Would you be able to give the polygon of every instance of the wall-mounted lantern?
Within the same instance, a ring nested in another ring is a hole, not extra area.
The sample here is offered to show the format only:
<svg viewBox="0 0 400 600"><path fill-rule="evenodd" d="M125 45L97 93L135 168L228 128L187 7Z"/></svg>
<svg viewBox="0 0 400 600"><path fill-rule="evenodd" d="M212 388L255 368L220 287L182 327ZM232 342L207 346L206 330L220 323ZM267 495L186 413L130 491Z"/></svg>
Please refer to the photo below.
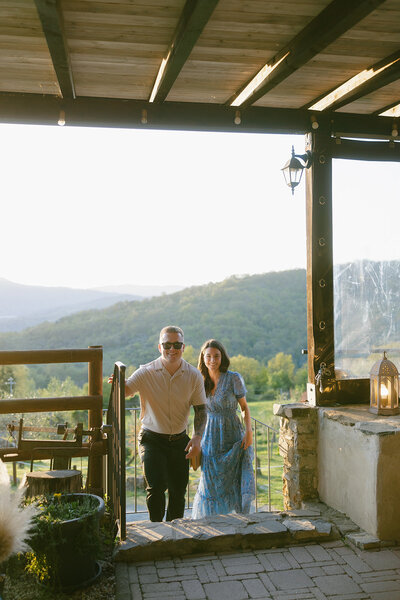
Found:
<svg viewBox="0 0 400 600"><path fill-rule="evenodd" d="M287 162L282 169L281 169L285 178L286 184L290 187L292 191L292 196L294 193L294 189L297 187L301 180L304 168L310 168L312 161L312 155L310 151L308 151L302 155L296 155L292 145L292 156Z"/></svg>
<svg viewBox="0 0 400 600"><path fill-rule="evenodd" d="M386 356L386 351L382 359L377 361L373 366L370 373L370 406L369 411L375 414L384 415L394 415L399 413L399 373L396 367Z"/></svg>

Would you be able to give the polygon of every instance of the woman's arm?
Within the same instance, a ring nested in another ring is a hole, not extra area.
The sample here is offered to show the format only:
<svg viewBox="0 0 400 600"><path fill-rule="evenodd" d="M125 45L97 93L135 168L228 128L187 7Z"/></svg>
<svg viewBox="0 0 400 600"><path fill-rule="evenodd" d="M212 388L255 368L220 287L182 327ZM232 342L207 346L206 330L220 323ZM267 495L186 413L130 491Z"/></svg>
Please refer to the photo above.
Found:
<svg viewBox="0 0 400 600"><path fill-rule="evenodd" d="M253 436L251 422L250 411L245 396L237 400L241 408L243 418L245 426L245 434L243 438L241 446L245 449L252 445L253 441Z"/></svg>

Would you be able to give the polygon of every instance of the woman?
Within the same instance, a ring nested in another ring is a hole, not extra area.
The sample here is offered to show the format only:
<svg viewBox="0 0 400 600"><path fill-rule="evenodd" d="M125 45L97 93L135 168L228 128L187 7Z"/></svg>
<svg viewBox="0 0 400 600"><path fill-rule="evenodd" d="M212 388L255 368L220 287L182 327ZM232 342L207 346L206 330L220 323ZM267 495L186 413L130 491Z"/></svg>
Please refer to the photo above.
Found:
<svg viewBox="0 0 400 600"><path fill-rule="evenodd" d="M246 389L242 378L239 373L228 371L230 361L224 346L216 340L212 339L204 343L200 353L198 367L203 376L207 401L207 422L201 444L202 450L201 467L202 471L198 489L193 502L192 518L196 519L215 514L226 514L233 511L240 513L249 513L255 490L252 460L252 433L250 413L245 397ZM238 403L241 408L245 426L244 431L237 414Z"/></svg>

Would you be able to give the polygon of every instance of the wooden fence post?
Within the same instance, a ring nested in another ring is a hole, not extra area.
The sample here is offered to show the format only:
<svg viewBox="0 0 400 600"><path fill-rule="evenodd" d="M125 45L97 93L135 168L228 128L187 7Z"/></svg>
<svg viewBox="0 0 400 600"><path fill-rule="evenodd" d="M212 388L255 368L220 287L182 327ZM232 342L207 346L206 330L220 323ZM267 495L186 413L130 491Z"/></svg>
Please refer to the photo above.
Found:
<svg viewBox="0 0 400 600"><path fill-rule="evenodd" d="M104 478L103 477L103 460L102 455L91 455L89 459L90 466L88 470L88 492L103 497ZM95 358L89 361L88 366L88 392L89 396L94 395L102 395L103 374L102 371L102 352ZM101 427L102 423L102 409L98 408L89 410L88 419L88 428ZM90 349L102 349L102 346L89 346ZM95 438L91 441L95 442Z"/></svg>

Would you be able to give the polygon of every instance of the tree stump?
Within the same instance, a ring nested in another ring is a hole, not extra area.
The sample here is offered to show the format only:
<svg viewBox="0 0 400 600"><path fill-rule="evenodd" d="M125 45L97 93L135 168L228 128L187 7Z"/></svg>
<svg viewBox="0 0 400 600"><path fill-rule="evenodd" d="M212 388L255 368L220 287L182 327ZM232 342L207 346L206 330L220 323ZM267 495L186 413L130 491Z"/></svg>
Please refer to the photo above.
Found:
<svg viewBox="0 0 400 600"><path fill-rule="evenodd" d="M64 492L69 493L82 491L82 475L80 471L76 470L55 470L51 471L38 471L27 473L26 476L25 485L27 488L26 496L31 497L41 495L45 495Z"/></svg>

